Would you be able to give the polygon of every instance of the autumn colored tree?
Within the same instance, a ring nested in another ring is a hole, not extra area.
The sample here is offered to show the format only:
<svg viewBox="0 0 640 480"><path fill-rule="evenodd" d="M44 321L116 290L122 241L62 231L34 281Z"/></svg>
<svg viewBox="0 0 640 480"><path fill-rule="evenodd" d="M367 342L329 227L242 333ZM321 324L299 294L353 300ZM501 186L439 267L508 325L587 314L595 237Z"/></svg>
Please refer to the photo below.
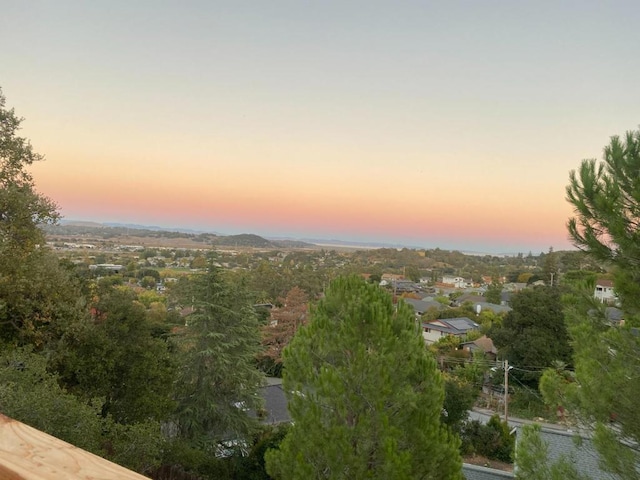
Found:
<svg viewBox="0 0 640 480"><path fill-rule="evenodd" d="M282 368L282 353L284 349L289 343L298 329L307 322L308 304L308 298L305 292L298 287L294 287L288 293L283 303L283 306L272 310L268 323L261 328L262 334L262 343L265 349L260 355L259 359L263 369L269 373L279 376Z"/></svg>

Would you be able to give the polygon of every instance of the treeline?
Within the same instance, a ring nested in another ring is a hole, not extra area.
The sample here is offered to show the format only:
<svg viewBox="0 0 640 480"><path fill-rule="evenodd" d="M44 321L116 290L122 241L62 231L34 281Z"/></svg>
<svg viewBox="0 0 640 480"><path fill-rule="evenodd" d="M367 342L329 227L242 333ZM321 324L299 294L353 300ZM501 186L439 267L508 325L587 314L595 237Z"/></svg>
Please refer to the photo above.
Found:
<svg viewBox="0 0 640 480"><path fill-rule="evenodd" d="M27 140L16 135L22 119L5 107L5 98L0 94L0 286L0 412L137 471L159 478L263 478L250 453L253 446L269 437L271 429L260 426L257 413L261 408L262 373L255 367L261 339L253 297L248 288L225 277L222 271L210 265L203 274L181 278L172 290L172 299L144 298L146 290L119 281L100 281L46 249L42 225L54 224L58 218L54 202L38 193L27 167L43 158L35 153ZM244 475L253 469L257 476Z"/></svg>

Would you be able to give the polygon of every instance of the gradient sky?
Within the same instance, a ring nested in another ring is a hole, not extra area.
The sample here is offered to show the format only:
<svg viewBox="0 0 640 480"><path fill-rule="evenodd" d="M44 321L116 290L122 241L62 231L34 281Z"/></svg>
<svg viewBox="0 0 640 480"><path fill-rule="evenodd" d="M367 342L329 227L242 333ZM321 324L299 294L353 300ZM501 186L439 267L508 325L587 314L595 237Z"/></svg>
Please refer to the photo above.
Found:
<svg viewBox="0 0 640 480"><path fill-rule="evenodd" d="M0 84L9 106L25 119L22 132L47 159L33 168L37 189L57 201L65 218L187 227L219 232L400 243L419 247L502 253L570 249L565 224L572 212L564 196L569 173L585 158L599 158L610 137L639 127L640 121L640 65L638 61L640 2L634 1L292 1L30 1L3 1L0 19Z"/></svg>

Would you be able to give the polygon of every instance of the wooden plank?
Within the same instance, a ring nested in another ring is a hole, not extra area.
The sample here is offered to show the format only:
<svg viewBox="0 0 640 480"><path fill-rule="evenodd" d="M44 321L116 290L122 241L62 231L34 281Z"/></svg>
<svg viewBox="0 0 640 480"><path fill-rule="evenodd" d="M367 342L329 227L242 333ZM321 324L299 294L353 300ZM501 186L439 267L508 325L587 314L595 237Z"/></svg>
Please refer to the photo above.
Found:
<svg viewBox="0 0 640 480"><path fill-rule="evenodd" d="M147 480L148 478L31 427L0 414L0 478L4 480Z"/></svg>

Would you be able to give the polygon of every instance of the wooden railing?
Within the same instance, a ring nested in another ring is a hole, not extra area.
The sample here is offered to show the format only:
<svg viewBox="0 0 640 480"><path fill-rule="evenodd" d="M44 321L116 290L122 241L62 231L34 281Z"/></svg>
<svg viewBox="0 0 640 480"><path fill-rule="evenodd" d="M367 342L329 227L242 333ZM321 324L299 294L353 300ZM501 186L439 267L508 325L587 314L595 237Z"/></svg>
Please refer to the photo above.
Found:
<svg viewBox="0 0 640 480"><path fill-rule="evenodd" d="M143 476L38 430L0 414L0 479L5 480L137 480L149 480Z"/></svg>

